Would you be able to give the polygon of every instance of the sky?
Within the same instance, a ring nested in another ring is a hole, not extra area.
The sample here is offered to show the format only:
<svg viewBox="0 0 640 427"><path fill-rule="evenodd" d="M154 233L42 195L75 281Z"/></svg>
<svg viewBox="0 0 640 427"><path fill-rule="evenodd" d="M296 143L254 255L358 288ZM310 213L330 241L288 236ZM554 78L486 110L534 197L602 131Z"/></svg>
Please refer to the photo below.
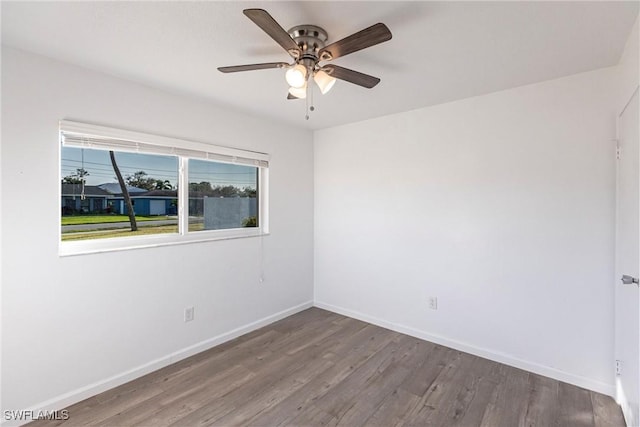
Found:
<svg viewBox="0 0 640 427"><path fill-rule="evenodd" d="M61 147L61 177L75 174L78 168L83 168L90 173L86 178L86 185L99 185L105 183L117 182L111 163L108 151L103 150ZM257 168L248 166L221 163L194 159L189 161L189 182L210 182L213 186L220 185L224 186L231 185L241 188L246 187L255 188L257 180ZM124 178L141 170L147 173L149 177L156 179L169 180L173 186L177 187L178 177L178 157L173 156L155 155L121 152L116 152L115 155L118 166Z"/></svg>

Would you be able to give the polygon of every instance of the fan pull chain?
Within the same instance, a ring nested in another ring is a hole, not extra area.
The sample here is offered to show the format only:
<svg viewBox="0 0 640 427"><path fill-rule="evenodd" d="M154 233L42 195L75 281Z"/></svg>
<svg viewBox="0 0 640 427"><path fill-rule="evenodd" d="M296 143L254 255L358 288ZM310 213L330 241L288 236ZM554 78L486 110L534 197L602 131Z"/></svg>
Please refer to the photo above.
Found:
<svg viewBox="0 0 640 427"><path fill-rule="evenodd" d="M306 102L306 115L304 119L309 120L310 116L310 112L312 112L316 109L313 105L313 93L312 82L309 80L307 83L307 92L305 100Z"/></svg>
<svg viewBox="0 0 640 427"><path fill-rule="evenodd" d="M305 114L305 119L308 120L309 120L310 116L309 114L310 108L310 91L311 91L309 83L307 83L306 93L305 100Z"/></svg>
<svg viewBox="0 0 640 427"><path fill-rule="evenodd" d="M309 111L312 112L316 109L315 108L313 104L313 85L312 83L308 85L308 88L309 92L308 97L310 100L310 104Z"/></svg>

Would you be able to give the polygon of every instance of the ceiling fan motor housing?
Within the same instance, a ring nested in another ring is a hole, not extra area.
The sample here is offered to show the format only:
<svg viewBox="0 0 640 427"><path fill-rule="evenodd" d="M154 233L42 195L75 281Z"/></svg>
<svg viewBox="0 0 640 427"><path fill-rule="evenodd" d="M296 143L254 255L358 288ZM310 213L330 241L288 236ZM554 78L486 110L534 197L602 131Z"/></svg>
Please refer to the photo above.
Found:
<svg viewBox="0 0 640 427"><path fill-rule="evenodd" d="M304 65L313 69L319 60L318 54L320 49L324 48L328 37L327 33L323 28L313 25L300 25L289 29L288 33L300 48L301 52L302 52L298 58L297 62L304 64Z"/></svg>

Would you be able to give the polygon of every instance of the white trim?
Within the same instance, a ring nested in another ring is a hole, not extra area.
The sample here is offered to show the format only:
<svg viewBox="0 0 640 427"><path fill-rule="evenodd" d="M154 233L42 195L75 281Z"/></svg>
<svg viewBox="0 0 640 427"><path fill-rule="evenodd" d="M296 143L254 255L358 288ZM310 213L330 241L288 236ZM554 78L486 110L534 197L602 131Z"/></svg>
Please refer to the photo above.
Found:
<svg viewBox="0 0 640 427"><path fill-rule="evenodd" d="M621 111L618 115L617 118L621 118L624 113L629 105L633 99L637 91L638 92L640 88L640 85L637 85L634 90L631 94Z"/></svg>
<svg viewBox="0 0 640 427"><path fill-rule="evenodd" d="M69 241L64 241L60 242L58 255L61 257L121 251L187 244L243 238L268 236L269 233L262 232L260 227L251 227L249 228L239 228L220 230L214 230L191 232L185 235L179 235L178 233L168 234L147 235L136 237L121 237L89 240Z"/></svg>
<svg viewBox="0 0 640 427"><path fill-rule="evenodd" d="M59 121L59 128L61 132L85 135L91 137L109 138L124 141L130 141L135 143L150 144L167 148L177 148L187 150L199 151L205 153L212 152L230 157L249 158L256 160L269 161L269 155L265 153L193 141L139 132L108 127L66 120Z"/></svg>
<svg viewBox="0 0 640 427"><path fill-rule="evenodd" d="M180 157L179 160L178 189L178 231L179 235L184 236L188 235L189 222L188 207L189 197L188 178L189 170L188 166L189 162L188 158Z"/></svg>
<svg viewBox="0 0 640 427"><path fill-rule="evenodd" d="M465 352L497 362L558 380L607 395L614 396L615 388L613 384L608 384L595 380L570 373L551 367L518 358L507 354L476 346L423 331L362 313L316 300L314 306L401 333Z"/></svg>
<svg viewBox="0 0 640 427"><path fill-rule="evenodd" d="M26 411L51 411L60 410L78 402L113 388L196 354L204 351L233 339L314 306L312 301L308 301L281 311L219 335L179 350L103 380L84 386L32 406ZM1 427L15 427L31 422L31 420L19 421L6 421L2 418Z"/></svg>
<svg viewBox="0 0 640 427"><path fill-rule="evenodd" d="M258 172L259 173L258 180L258 224L264 235L269 235L269 223L270 225L269 216L269 168L260 168Z"/></svg>
<svg viewBox="0 0 640 427"><path fill-rule="evenodd" d="M65 120L60 120L59 131L64 146L85 147L92 149L113 149L119 151L138 151L150 154L170 154L178 157L178 222L177 233L166 233L126 237L62 241L62 228L59 229L59 256L90 254L191 243L268 235L268 206L268 168L270 156L268 154L138 132ZM188 167L189 159L202 159L225 163L235 163L257 168L258 178L258 204L257 209L259 222L257 227L199 231L195 232L188 232ZM60 149L58 155L58 164L61 164ZM61 223L61 209L58 209L58 216ZM60 192L58 200L63 200ZM59 169L59 182L62 175Z"/></svg>

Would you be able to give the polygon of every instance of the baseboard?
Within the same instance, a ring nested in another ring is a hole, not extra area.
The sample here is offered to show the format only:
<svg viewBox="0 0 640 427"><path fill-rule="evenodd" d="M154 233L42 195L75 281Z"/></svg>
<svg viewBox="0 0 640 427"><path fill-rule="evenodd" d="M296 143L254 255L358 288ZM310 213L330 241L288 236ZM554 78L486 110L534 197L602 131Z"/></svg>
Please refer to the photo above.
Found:
<svg viewBox="0 0 640 427"><path fill-rule="evenodd" d="M601 382L533 362L525 360L500 352L494 351L451 339L385 320L359 312L319 301L315 301L314 306L388 329L438 344L521 369L607 395L615 397L615 389L614 385Z"/></svg>
<svg viewBox="0 0 640 427"><path fill-rule="evenodd" d="M167 355L106 379L69 392L32 406L22 412L28 414L32 413L36 414L60 410L71 405L135 379L196 354L211 348L289 316L304 310L313 306L313 302L309 301L298 305L250 323ZM4 413L1 427L16 427L28 423L31 419L20 421L4 420Z"/></svg>

